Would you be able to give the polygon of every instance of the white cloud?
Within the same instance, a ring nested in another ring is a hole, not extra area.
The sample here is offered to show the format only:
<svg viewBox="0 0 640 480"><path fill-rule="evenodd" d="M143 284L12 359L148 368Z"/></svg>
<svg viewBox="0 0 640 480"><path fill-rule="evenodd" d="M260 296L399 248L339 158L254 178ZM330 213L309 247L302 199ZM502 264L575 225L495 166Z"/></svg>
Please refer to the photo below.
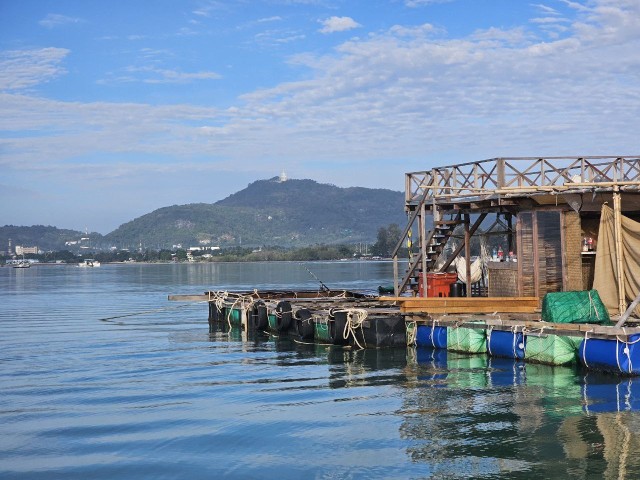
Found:
<svg viewBox="0 0 640 480"><path fill-rule="evenodd" d="M124 69L124 74L110 76L106 79L100 81L101 84L118 83L135 83L137 82L151 84L173 84L188 83L196 81L209 80L217 80L223 77L219 73L210 71L192 72L182 72L177 70L165 69L148 66L143 67L131 66ZM153 56L153 52L149 55Z"/></svg>
<svg viewBox="0 0 640 480"><path fill-rule="evenodd" d="M562 40L543 41L526 25L508 30L493 27L459 39L432 33L432 26L394 27L385 32L345 42L328 55L308 53L292 58L299 68L308 67L305 81L293 81L243 95L230 110L181 105L154 106L141 104L60 102L31 96L6 93L0 96L3 168L52 168L72 172L78 160L96 155L190 159L206 158L207 165L223 169L240 162L258 172L275 159L282 164L295 163L302 176L326 164L341 167L341 177L364 185L375 175L380 186L396 178L400 186L403 172L431 166L505 155L570 155L633 153L638 148L637 113L640 109L640 19L637 2L598 0L567 24ZM10 69L0 68L0 83L5 89L36 85L60 73L60 63L68 51L62 50L36 56L34 52L14 58ZM215 72L180 73L173 70L128 71L140 81L183 81L215 78ZM375 162L376 168L363 168Z"/></svg>
<svg viewBox="0 0 640 480"><path fill-rule="evenodd" d="M282 21L282 17L278 16L273 16L271 17L261 18L257 20L257 23L264 23L269 22Z"/></svg>
<svg viewBox="0 0 640 480"><path fill-rule="evenodd" d="M50 80L67 72L60 64L70 52L65 48L48 48L25 50L17 50L0 52L0 91L17 90L34 86Z"/></svg>
<svg viewBox="0 0 640 480"><path fill-rule="evenodd" d="M324 26L318 31L326 34L331 33L351 30L362 26L349 17L341 17L333 16L319 22Z"/></svg>
<svg viewBox="0 0 640 480"><path fill-rule="evenodd" d="M50 29L66 25L82 23L83 21L82 19L58 14L48 14L46 17L38 22L40 25Z"/></svg>
<svg viewBox="0 0 640 480"><path fill-rule="evenodd" d="M547 15L560 15L558 11L555 9L546 5L542 4L532 4L532 5L544 14Z"/></svg>
<svg viewBox="0 0 640 480"><path fill-rule="evenodd" d="M405 0L405 2L404 2L406 6L412 8L426 6L434 4L444 3L448 3L456 0Z"/></svg>

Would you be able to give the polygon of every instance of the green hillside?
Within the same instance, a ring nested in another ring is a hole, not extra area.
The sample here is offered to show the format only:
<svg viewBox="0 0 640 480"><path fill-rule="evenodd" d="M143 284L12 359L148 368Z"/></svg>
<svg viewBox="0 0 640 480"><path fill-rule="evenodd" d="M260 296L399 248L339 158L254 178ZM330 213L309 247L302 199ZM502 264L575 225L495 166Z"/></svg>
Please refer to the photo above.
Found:
<svg viewBox="0 0 640 480"><path fill-rule="evenodd" d="M0 227L0 251L7 249L9 238L13 245L36 246L45 251L67 249L80 252L83 248L106 249L111 247L134 249L140 247L152 249L172 249L174 245L191 246L249 247L270 246L293 247L321 244L375 242L378 229L393 223L404 225L406 221L403 211L403 193L384 189L342 188L309 180L290 180L280 183L277 178L253 182L246 188L214 204L197 204L177 205L161 208L126 223L104 237L96 233L87 235L79 231L65 230L50 226L36 226L28 227L8 226ZM65 242L76 242L70 245Z"/></svg>
<svg viewBox="0 0 640 480"><path fill-rule="evenodd" d="M170 248L174 245L257 246L270 245L287 246L375 241L378 228L393 223L404 224L402 193L384 189L342 188L309 180L291 180L280 182L275 179L255 181L246 188L214 204L198 204L178 205L159 209L127 223L105 236L104 241L120 248L130 248L142 245L149 248Z"/></svg>

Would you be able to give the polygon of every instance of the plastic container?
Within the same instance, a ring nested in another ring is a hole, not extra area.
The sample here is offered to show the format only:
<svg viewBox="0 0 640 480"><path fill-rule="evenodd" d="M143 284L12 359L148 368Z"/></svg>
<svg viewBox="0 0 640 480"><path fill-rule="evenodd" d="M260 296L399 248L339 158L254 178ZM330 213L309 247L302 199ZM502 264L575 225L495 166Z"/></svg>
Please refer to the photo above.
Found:
<svg viewBox="0 0 640 480"><path fill-rule="evenodd" d="M578 355L581 362L584 366L590 369L633 375L640 375L640 333L629 337L628 341L621 341L617 339L591 339L583 340L580 344Z"/></svg>
<svg viewBox="0 0 640 480"><path fill-rule="evenodd" d="M426 347L443 349L447 349L447 328L439 326L434 327L425 325L420 325L417 327L416 342L416 346L421 347Z"/></svg>
<svg viewBox="0 0 640 480"><path fill-rule="evenodd" d="M552 365L564 365L574 363L580 342L580 338L574 337L551 335L538 336L536 335L526 335L526 344L525 359L528 361Z"/></svg>
<svg viewBox="0 0 640 480"><path fill-rule="evenodd" d="M452 297L465 297L466 295L466 285L462 283L457 282L453 282L455 283L450 284L449 296Z"/></svg>
<svg viewBox="0 0 640 480"><path fill-rule="evenodd" d="M329 324L326 320L316 319L314 323L314 341L325 344L332 343L330 332Z"/></svg>
<svg viewBox="0 0 640 480"><path fill-rule="evenodd" d="M525 355L525 340L524 335L520 332L516 332L496 330L487 330L487 350L490 356L518 359L524 359Z"/></svg>
<svg viewBox="0 0 640 480"><path fill-rule="evenodd" d="M450 285L456 282L458 277L456 273L427 273L427 297L448 297L450 293ZM419 296L424 297L423 284L423 275L422 272L419 276Z"/></svg>

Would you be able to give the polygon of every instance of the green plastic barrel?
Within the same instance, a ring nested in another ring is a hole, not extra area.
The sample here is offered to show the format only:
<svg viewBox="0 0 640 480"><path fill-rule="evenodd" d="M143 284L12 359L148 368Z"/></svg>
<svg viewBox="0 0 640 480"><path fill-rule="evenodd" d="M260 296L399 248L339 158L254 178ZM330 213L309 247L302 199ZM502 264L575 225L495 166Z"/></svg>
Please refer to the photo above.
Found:
<svg viewBox="0 0 640 480"><path fill-rule="evenodd" d="M486 344L486 334L485 330L462 327L447 327L447 350L468 353L484 353L487 351Z"/></svg>
<svg viewBox="0 0 640 480"><path fill-rule="evenodd" d="M529 362L534 362L552 365L564 365L573 363L576 359L577 352L582 338L578 337L574 337L551 335L538 336L534 335L527 335L525 355L525 360Z"/></svg>
<svg viewBox="0 0 640 480"><path fill-rule="evenodd" d="M314 327L314 338L316 342L325 343L332 343L331 335L330 334L329 324L330 323L316 320Z"/></svg>
<svg viewBox="0 0 640 480"><path fill-rule="evenodd" d="M278 331L277 326L277 318L275 314L269 313L268 316L268 322L269 330L273 332L277 332Z"/></svg>

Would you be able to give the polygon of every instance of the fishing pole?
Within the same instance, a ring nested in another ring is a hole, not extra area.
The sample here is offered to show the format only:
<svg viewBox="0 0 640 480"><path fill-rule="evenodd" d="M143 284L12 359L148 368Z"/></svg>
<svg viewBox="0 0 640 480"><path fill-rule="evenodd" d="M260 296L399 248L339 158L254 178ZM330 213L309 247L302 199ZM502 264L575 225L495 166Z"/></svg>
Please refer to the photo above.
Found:
<svg viewBox="0 0 640 480"><path fill-rule="evenodd" d="M330 290L311 270L305 265L302 263L299 264L304 267L307 271L315 280L319 282L323 291L329 292Z"/></svg>

